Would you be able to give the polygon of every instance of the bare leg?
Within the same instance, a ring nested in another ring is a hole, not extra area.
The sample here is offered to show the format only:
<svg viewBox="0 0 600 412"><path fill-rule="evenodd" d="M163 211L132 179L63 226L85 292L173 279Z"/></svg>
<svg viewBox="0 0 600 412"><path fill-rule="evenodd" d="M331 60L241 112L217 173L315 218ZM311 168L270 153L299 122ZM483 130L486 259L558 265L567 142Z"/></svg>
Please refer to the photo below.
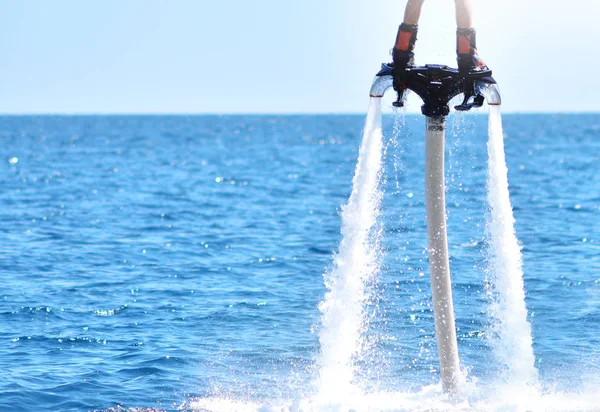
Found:
<svg viewBox="0 0 600 412"><path fill-rule="evenodd" d="M403 23L413 25L418 24L424 0L408 0L405 11Z"/></svg>
<svg viewBox="0 0 600 412"><path fill-rule="evenodd" d="M456 18L457 28L462 29L467 29L473 27L472 14L472 0L455 0Z"/></svg>
<svg viewBox="0 0 600 412"><path fill-rule="evenodd" d="M405 10L404 19L402 24L399 29L395 44L395 49L401 51L407 51L412 53L416 39L416 33L418 29L418 22L420 17L423 4L425 0L408 0Z"/></svg>

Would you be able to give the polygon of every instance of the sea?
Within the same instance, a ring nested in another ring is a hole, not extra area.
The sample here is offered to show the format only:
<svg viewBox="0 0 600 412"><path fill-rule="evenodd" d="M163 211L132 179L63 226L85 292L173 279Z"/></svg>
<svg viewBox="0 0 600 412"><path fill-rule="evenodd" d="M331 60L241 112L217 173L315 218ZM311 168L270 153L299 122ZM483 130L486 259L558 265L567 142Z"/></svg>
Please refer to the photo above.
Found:
<svg viewBox="0 0 600 412"><path fill-rule="evenodd" d="M460 394L451 397L441 389L431 300L425 212L425 119L421 116L399 112L383 115L381 165L377 173L377 213L373 216L374 250L343 251L345 217L365 126L365 115L1 116L0 121L0 411L8 411L372 411L470 411L600 410L600 114L504 114L503 135L514 229L519 244L511 256L521 260L526 326L511 333L533 352L536 383L507 380L506 367L520 368L518 355L499 361L496 305L489 234L488 117L486 113L449 116L446 135L446 191L449 249L459 354L465 381ZM353 389L342 398L323 398L323 387L336 388L337 375L323 373L324 366L350 343L323 318L332 288L343 288L343 281L332 286L331 275L346 264L349 279L357 253L369 254L371 272L365 279L359 326L353 308L339 313L336 323L356 328L359 334L345 365Z"/></svg>

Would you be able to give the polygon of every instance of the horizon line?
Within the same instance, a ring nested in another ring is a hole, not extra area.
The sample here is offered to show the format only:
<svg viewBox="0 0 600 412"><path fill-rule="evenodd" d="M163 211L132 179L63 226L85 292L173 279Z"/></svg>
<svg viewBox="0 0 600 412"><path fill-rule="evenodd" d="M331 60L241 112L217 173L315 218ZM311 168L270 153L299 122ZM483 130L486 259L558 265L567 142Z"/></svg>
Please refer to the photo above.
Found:
<svg viewBox="0 0 600 412"><path fill-rule="evenodd" d="M366 111L362 112L13 112L0 113L0 117L57 116L73 117L80 116L184 116L366 116ZM501 113L504 115L599 115L600 111L509 111ZM470 115L483 115L488 113L485 111L481 110L468 113ZM422 115L419 111L406 111L405 115ZM386 111L381 114L386 115L395 114L392 111ZM451 114L455 114L454 110Z"/></svg>

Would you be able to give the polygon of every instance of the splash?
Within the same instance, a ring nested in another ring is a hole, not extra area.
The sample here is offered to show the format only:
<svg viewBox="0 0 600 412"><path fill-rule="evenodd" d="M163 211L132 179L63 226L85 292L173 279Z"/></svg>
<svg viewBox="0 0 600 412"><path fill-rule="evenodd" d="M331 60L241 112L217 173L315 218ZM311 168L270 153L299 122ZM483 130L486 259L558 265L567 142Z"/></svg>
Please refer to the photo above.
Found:
<svg viewBox="0 0 600 412"><path fill-rule="evenodd" d="M289 400L271 400L266 403L231 400L220 398L213 398L192 400L188 405L191 410L197 412L338 412L346 411L367 412L416 412L423 411L472 412L505 411L524 411L522 410L555 412L574 411L596 411L600 400L600 392L597 385L576 393L558 392L534 395L514 392L511 388L496 391L494 387L479 388L470 393L468 397L452 399L442 393L441 385L426 386L415 392L380 392L349 397L342 405L322 404L313 398Z"/></svg>
<svg viewBox="0 0 600 412"><path fill-rule="evenodd" d="M367 119L354 177L351 195L348 202L342 209L342 239L331 270L325 274L325 284L328 290L319 308L322 314L321 320L322 326L319 338L321 349L321 355L319 361L319 397L334 402L343 400L358 391L353 382L355 375L355 359L362 354L364 344L362 337L368 322L365 306L369 298L367 287L379 271L379 247L378 234L373 230L380 212L381 193L380 186L382 160L381 99L371 98Z"/></svg>
<svg viewBox="0 0 600 412"><path fill-rule="evenodd" d="M490 106L488 151L489 157L488 184L488 203L490 211L487 226L487 234L489 245L489 271L491 286L492 302L491 309L493 338L492 343L494 354L501 366L501 379L515 387L535 387L539 384L532 344L531 326L527 319L521 253L521 249L515 233L513 215L508 187L507 169L505 157L501 114L499 106Z"/></svg>

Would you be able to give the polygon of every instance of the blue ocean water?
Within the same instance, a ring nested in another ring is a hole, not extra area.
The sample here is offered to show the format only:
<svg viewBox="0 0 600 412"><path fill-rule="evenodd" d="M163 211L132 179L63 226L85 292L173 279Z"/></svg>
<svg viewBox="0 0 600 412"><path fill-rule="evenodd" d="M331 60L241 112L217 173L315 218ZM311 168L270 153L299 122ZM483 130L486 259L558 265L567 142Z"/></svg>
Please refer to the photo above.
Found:
<svg viewBox="0 0 600 412"><path fill-rule="evenodd" d="M238 401L237 410L258 410L252 405L289 404L314 392L319 352L319 308L325 292L323 277L341 240L339 208L349 197L365 116L18 116L1 118L0 243L0 410L103 410L113 408L195 409L198 398ZM545 393L567 393L572 402L600 385L600 115L509 115L504 117L511 198L523 255L525 286L537 365ZM400 115L384 117L385 155L384 195L380 220L384 253L369 312L373 316L365 336L370 345L357 364L365 391L416 392L439 381L429 287L424 199L424 119L420 116ZM450 117L447 139L448 229L461 362L474 382L484 385L498 374L490 349L485 247L487 115Z"/></svg>

